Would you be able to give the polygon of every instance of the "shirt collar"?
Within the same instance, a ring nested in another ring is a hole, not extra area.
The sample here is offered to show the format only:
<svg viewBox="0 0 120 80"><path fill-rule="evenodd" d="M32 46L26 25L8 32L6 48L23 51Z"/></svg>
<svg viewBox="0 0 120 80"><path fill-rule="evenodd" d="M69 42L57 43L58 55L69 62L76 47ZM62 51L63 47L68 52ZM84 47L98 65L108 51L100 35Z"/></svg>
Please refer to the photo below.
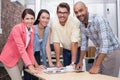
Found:
<svg viewBox="0 0 120 80"><path fill-rule="evenodd" d="M26 29L27 32L33 32L33 29L31 27L29 31L28 30L26 26Z"/></svg>
<svg viewBox="0 0 120 80"><path fill-rule="evenodd" d="M90 14L89 12L88 19L88 23L92 23L94 19L94 16L95 18L96 14Z"/></svg>
<svg viewBox="0 0 120 80"><path fill-rule="evenodd" d="M96 16L96 14L90 14L90 13L88 13L88 25L90 25L93 22L94 18ZM81 23L84 24L84 22ZM89 26L88 27L89 27Z"/></svg>

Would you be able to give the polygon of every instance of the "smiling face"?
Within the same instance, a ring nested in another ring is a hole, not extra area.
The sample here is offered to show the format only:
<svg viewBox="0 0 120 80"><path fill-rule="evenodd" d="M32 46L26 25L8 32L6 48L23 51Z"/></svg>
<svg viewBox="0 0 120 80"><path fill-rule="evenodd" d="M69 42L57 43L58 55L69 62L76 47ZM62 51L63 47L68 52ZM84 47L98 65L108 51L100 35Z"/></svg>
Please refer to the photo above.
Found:
<svg viewBox="0 0 120 80"><path fill-rule="evenodd" d="M29 14L26 14L24 18L23 17L22 22L24 22L25 23L27 28L30 29L33 25L35 20L33 15Z"/></svg>
<svg viewBox="0 0 120 80"><path fill-rule="evenodd" d="M48 13L44 12L40 15L39 20L39 24L43 27L47 26L47 24L48 24L50 19L50 15Z"/></svg>
<svg viewBox="0 0 120 80"><path fill-rule="evenodd" d="M61 25L65 25L65 24L67 20L69 15L69 11L65 8L59 7L57 13L58 18Z"/></svg>
<svg viewBox="0 0 120 80"><path fill-rule="evenodd" d="M88 10L84 3L79 2L75 4L74 7L74 12L76 16L81 22L85 22L86 23L88 19Z"/></svg>

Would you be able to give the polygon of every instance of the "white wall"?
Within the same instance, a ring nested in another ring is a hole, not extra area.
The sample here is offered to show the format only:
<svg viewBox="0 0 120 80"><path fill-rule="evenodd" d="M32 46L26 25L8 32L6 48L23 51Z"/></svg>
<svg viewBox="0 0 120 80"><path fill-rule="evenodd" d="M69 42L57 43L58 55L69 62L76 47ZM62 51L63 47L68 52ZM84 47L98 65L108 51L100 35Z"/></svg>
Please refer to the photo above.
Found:
<svg viewBox="0 0 120 80"><path fill-rule="evenodd" d="M118 32L117 27L118 27L117 16L117 8L116 3L107 3L105 7L105 16L109 22L111 27L112 27L113 33L117 36L118 36Z"/></svg>
<svg viewBox="0 0 120 80"><path fill-rule="evenodd" d="M118 20L118 33L119 43L120 41L120 0L117 0L117 8L118 12L117 10L118 14L117 12L118 16L117 14Z"/></svg>
<svg viewBox="0 0 120 80"><path fill-rule="evenodd" d="M40 10L40 8L41 0L35 0L35 13L37 18L38 13Z"/></svg>
<svg viewBox="0 0 120 80"><path fill-rule="evenodd" d="M47 9L50 13L51 17L54 17L56 15L56 11L57 5L61 2L66 2L70 5L71 11L72 12L73 12L73 1L71 0L41 0L41 9L44 9L42 8ZM72 15L73 15L74 14L72 14Z"/></svg>

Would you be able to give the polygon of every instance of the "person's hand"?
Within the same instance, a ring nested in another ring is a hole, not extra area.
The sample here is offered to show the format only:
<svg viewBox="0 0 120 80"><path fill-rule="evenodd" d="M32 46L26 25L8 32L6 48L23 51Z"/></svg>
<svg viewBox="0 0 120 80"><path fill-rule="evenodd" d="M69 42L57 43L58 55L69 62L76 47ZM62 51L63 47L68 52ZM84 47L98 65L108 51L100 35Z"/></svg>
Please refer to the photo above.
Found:
<svg viewBox="0 0 120 80"><path fill-rule="evenodd" d="M100 67L98 66L92 66L92 67L89 71L89 73L94 74L98 74L100 69Z"/></svg>
<svg viewBox="0 0 120 80"><path fill-rule="evenodd" d="M58 67L62 67L64 66L60 63L62 62L57 62L56 65Z"/></svg>
<svg viewBox="0 0 120 80"><path fill-rule="evenodd" d="M34 69L41 71L47 68L45 67L47 66L42 65L40 65Z"/></svg>
<svg viewBox="0 0 120 80"><path fill-rule="evenodd" d="M82 70L83 64L83 62L81 60L76 66L75 70Z"/></svg>
<svg viewBox="0 0 120 80"><path fill-rule="evenodd" d="M29 65L28 68L32 74L38 74L39 73L38 69L37 71L33 65Z"/></svg>
<svg viewBox="0 0 120 80"><path fill-rule="evenodd" d="M72 64L68 65L71 66L75 69L76 64Z"/></svg>
<svg viewBox="0 0 120 80"><path fill-rule="evenodd" d="M50 66L48 67L54 67L56 66L52 63L48 65Z"/></svg>

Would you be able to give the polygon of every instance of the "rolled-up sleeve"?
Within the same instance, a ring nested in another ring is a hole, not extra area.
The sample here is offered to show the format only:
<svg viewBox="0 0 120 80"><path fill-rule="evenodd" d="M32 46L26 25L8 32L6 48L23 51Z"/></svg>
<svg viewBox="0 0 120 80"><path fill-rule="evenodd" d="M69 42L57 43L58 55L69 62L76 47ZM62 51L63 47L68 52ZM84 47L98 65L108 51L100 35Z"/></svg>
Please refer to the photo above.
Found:
<svg viewBox="0 0 120 80"><path fill-rule="evenodd" d="M73 27L71 38L71 42L77 42L81 43L81 39L80 26L80 22L79 22L75 23L75 25ZM81 45L81 44L80 43L80 45Z"/></svg>

